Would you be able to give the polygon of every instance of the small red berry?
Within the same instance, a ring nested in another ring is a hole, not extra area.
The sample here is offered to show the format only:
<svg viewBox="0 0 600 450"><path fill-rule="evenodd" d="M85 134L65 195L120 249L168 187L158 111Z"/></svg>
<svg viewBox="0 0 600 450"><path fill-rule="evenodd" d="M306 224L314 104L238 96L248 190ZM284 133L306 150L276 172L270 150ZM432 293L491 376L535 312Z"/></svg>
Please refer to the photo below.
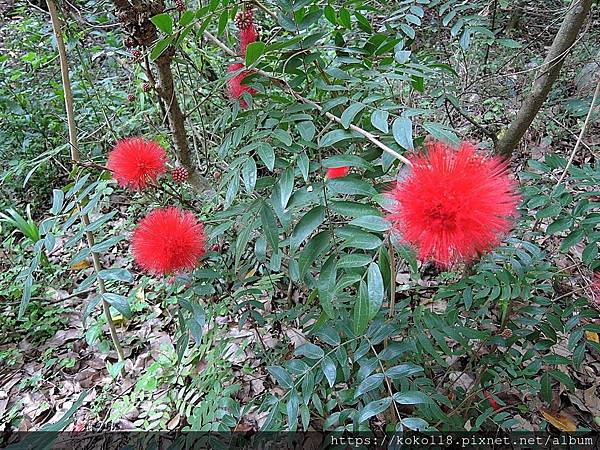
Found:
<svg viewBox="0 0 600 450"><path fill-rule="evenodd" d="M221 176L221 172L217 171L216 170L213 174L213 178L215 179L219 179Z"/></svg>
<svg viewBox="0 0 600 450"><path fill-rule="evenodd" d="M212 245L211 250L211 251L215 252L219 252L221 247L220 248L220 244L216 243Z"/></svg>
<svg viewBox="0 0 600 450"><path fill-rule="evenodd" d="M183 0L176 0L176 7L179 12L183 12L187 9L185 3L184 4Z"/></svg>
<svg viewBox="0 0 600 450"><path fill-rule="evenodd" d="M189 175L189 174L188 170L184 167L177 167L171 171L171 175L174 182L178 183L182 183L186 181L188 179Z"/></svg>
<svg viewBox="0 0 600 450"><path fill-rule="evenodd" d="M127 97L128 101L131 102L135 101L135 95L131 93L129 93Z"/></svg>
<svg viewBox="0 0 600 450"><path fill-rule="evenodd" d="M143 55L139 49L133 49L131 52L133 58L137 60L138 59Z"/></svg>
<svg viewBox="0 0 600 450"><path fill-rule="evenodd" d="M149 83L143 83L142 88L143 92L149 92L151 89L151 87Z"/></svg>

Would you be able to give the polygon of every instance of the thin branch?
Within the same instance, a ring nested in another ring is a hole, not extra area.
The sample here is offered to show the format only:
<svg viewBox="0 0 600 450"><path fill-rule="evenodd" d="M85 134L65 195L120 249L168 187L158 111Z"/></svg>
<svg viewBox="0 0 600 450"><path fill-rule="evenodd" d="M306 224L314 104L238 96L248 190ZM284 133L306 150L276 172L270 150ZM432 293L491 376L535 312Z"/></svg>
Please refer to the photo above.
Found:
<svg viewBox="0 0 600 450"><path fill-rule="evenodd" d="M576 144L571 153L568 161L565 167L554 188L556 189L564 179L573 161L577 151L581 144L586 130L589 124L591 117L596 105L595 105L599 95L600 91L600 79L599 77L596 87L589 110L577 140Z"/></svg>
<svg viewBox="0 0 600 450"><path fill-rule="evenodd" d="M497 143L498 139L497 135L492 131L486 128L480 124L472 117L446 98L445 100L446 104L450 104L453 108L456 111L464 118L473 125L480 131L489 137L493 141L494 145Z"/></svg>
<svg viewBox="0 0 600 450"><path fill-rule="evenodd" d="M276 22L277 20L277 15L273 12L267 7L259 0L253 0L253 2L258 8L262 10L267 14L272 17Z"/></svg>
<svg viewBox="0 0 600 450"><path fill-rule="evenodd" d="M583 34L578 38L581 29L591 10L592 0L572 0L572 6L567 14L548 51L543 64L549 67L536 76L530 93L524 101L520 109L507 130L496 143L496 152L505 156L510 156L521 140L532 123L551 90L553 85L558 78L561 69L567 55Z"/></svg>
<svg viewBox="0 0 600 450"><path fill-rule="evenodd" d="M67 56L61 30L61 26L55 4L53 0L47 0L48 7L59 53L62 80L66 112L72 161L76 166L80 159L77 137L77 131L74 116L73 98L69 76L69 72ZM124 353L119 340L116 329L110 310L110 306L103 296L106 292L104 282L98 274L102 269L98 253L91 251L95 243L93 234L87 230L86 235L87 243L92 255L94 270L96 274L96 280L99 294L101 295L103 308L106 318L113 344L118 355L119 361L124 361ZM90 222L88 214L81 214L81 219L86 229Z"/></svg>
<svg viewBox="0 0 600 450"><path fill-rule="evenodd" d="M555 118L553 117L547 117L549 118L556 124L569 134L576 139L578 138L578 135L574 133L571 129L567 127L561 122ZM589 145L584 141L582 141L581 144L582 145L589 151L591 151L591 149Z"/></svg>
<svg viewBox="0 0 600 450"><path fill-rule="evenodd" d="M353 124L349 124L349 128L361 135L385 152L393 156L407 165L412 166L412 163L406 158L382 142L373 134ZM323 107L311 100L304 97L298 93L284 80L274 77L268 73L259 69L255 69L255 72L273 81L293 96L299 102L312 106L320 112L323 112ZM234 51L230 49L213 35L209 32L205 31L204 36L210 41L222 49L223 51L231 56L238 56ZM341 119L330 112L324 112L326 117L338 123L342 123Z"/></svg>

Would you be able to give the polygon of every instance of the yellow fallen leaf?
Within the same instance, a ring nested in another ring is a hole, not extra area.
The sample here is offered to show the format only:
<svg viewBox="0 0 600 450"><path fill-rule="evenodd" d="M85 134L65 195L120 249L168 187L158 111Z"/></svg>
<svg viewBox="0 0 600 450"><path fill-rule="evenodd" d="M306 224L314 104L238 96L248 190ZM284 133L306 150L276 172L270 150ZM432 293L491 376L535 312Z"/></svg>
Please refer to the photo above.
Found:
<svg viewBox="0 0 600 450"><path fill-rule="evenodd" d="M585 335L587 339L588 340L600 344L600 339L598 334L594 332L589 331L585 331Z"/></svg>
<svg viewBox="0 0 600 450"><path fill-rule="evenodd" d="M75 271L76 270L82 270L87 268L91 266L91 263L87 260L83 259L85 260L80 261L77 263L71 266L70 269L71 270Z"/></svg>
<svg viewBox="0 0 600 450"><path fill-rule="evenodd" d="M117 314L112 317L114 325L117 326L121 326L125 324L126 324L127 320L124 316L120 314Z"/></svg>
<svg viewBox="0 0 600 450"><path fill-rule="evenodd" d="M254 268L252 269L246 274L245 279L252 277L256 273L257 269L258 268Z"/></svg>
<svg viewBox="0 0 600 450"><path fill-rule="evenodd" d="M558 429L564 432L576 432L577 428L576 424L569 418L564 415L557 412L552 412L542 408L540 411L544 418L551 424Z"/></svg>

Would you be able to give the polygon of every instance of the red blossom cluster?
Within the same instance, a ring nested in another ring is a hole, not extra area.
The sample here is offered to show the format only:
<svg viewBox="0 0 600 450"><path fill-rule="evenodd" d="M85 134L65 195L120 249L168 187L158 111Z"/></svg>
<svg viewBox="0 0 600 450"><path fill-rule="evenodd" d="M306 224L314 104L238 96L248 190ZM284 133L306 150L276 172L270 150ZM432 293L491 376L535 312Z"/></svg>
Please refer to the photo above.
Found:
<svg viewBox="0 0 600 450"><path fill-rule="evenodd" d="M512 228L520 198L516 190L518 185L508 176L506 162L496 157L486 157L478 154L472 144L463 141L457 150L441 142L428 142L426 155L418 154L412 156L413 167L410 174L396 184L390 193L394 206L387 219L401 239L415 248L421 260L433 260L439 267L447 268L459 262L470 263L499 244L501 239Z"/></svg>
<svg viewBox="0 0 600 450"><path fill-rule="evenodd" d="M435 140L427 144L427 154L413 154L411 172L395 185L389 194L394 206L386 218L400 238L415 248L421 260L432 259L439 267L446 268L460 262L469 263L499 244L501 239L512 227L520 197L516 192L517 184L507 175L507 162L495 157L487 157L477 153L473 144L464 142L456 149ZM134 229L132 244L134 259L140 267L153 274L167 275L193 269L205 253L206 237L202 223L198 221L193 213L172 207L151 211ZM158 177L166 171L167 153L158 143L137 137L120 140L109 154L107 166L120 186L138 191L158 182ZM349 172L349 166L328 168L326 178L333 179L346 176ZM174 181L183 183L189 174L185 168L179 167L170 172ZM596 275L592 288L595 296L600 296L600 275Z"/></svg>
<svg viewBox="0 0 600 450"><path fill-rule="evenodd" d="M244 109L248 107L246 100L242 98L243 93L247 92L252 95L256 94L256 90L243 83L244 78L250 73L243 70L231 78L227 81L228 94L231 99L239 99L240 107ZM239 63L234 63L229 66L228 73L236 72L243 68L245 64Z"/></svg>
<svg viewBox="0 0 600 450"><path fill-rule="evenodd" d="M171 171L171 175L174 182L177 183L182 183L186 181L189 177L189 173L187 169L184 167L177 167Z"/></svg>
<svg viewBox="0 0 600 450"><path fill-rule="evenodd" d="M137 264L147 272L157 275L166 275L191 270L198 264L205 251L206 237L202 223L198 221L193 213L173 207L152 210L135 228L132 241L133 256ZM158 177L167 170L167 159L165 150L155 141L148 141L139 137L120 140L109 153L107 166L119 186L139 191L157 183ZM172 170L172 176L175 182L184 182L189 175L187 169L180 167Z"/></svg>
<svg viewBox="0 0 600 450"><path fill-rule="evenodd" d="M227 72L231 73L241 71L227 81L227 89L230 100L240 100L240 107L244 109L248 107L247 102L242 97L243 93L247 92L251 95L255 94L256 90L243 83L243 80L249 75L249 71L243 71L244 63L234 63L229 66ZM239 35L241 56L245 57L247 46L258 39L258 33L253 21L253 11L250 9L238 12L235 18L235 23L239 30Z"/></svg>

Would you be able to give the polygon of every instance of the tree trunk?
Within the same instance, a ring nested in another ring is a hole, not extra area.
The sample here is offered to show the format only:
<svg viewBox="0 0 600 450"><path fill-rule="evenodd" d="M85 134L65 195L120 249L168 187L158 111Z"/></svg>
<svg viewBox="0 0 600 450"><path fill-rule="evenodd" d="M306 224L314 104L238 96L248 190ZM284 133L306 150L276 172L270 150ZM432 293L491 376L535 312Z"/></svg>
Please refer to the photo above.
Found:
<svg viewBox="0 0 600 450"><path fill-rule="evenodd" d="M189 174L188 183L198 190L205 191L213 191L211 184L202 176L195 169L190 152L189 144L185 127L185 118L178 101L171 66L173 56L175 51L174 47L170 46L155 60L158 73L158 85L153 87L156 91L167 113L167 117L175 145L176 156L180 164L188 170ZM127 47L134 47L139 46L150 50L158 38L157 30L150 20L152 16L165 12L164 0L152 0L148 1L140 0L131 3L127 0L112 0L116 10L116 15L122 26L125 35L124 42ZM153 82L153 77L149 76Z"/></svg>
<svg viewBox="0 0 600 450"><path fill-rule="evenodd" d="M517 146L534 119L549 93L553 84L558 77L566 56L569 52L583 24L591 9L592 0L573 0L560 28L555 37L542 66L535 80L530 94L524 101L517 115L504 135L500 137L496 146L496 152L505 156L509 157Z"/></svg>

